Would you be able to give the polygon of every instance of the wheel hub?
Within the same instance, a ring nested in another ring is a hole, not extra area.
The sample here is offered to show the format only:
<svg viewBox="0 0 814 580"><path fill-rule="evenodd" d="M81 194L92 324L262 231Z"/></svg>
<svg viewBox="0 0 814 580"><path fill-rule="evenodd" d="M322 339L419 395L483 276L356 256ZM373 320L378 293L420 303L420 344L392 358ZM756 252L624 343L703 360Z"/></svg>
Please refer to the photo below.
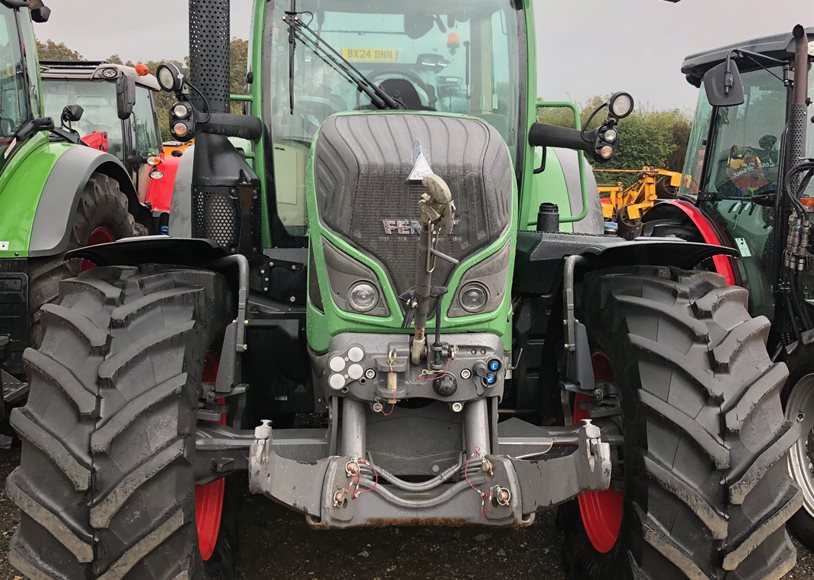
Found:
<svg viewBox="0 0 814 580"><path fill-rule="evenodd" d="M225 493L225 479L222 478L204 485L195 486L195 512L199 549L203 561L209 561L214 553L220 529ZM212 383L216 382L219 361L214 352L209 351L205 357L202 375L202 382ZM221 416L220 424L226 425L227 421L226 414Z"/></svg>
<svg viewBox="0 0 814 580"><path fill-rule="evenodd" d="M86 246L91 246L109 243L116 241L116 237L111 230L106 227L102 226L93 230L87 239ZM87 260L82 260L80 271L83 272L95 269L97 267L94 263Z"/></svg>
<svg viewBox="0 0 814 580"><path fill-rule="evenodd" d="M578 496L578 504L584 528L591 543L596 550L601 553L608 553L617 542L621 528L623 512L623 493L612 489L600 492L586 492ZM591 354L592 365L596 381L613 383L615 376L610 361L605 353L594 349ZM590 418L588 411L580 407L580 404L592 400L587 395L577 394L575 398L572 419L574 423Z"/></svg>
<svg viewBox="0 0 814 580"><path fill-rule="evenodd" d="M786 416L788 420L800 423L801 431L800 439L790 448L788 459L789 472L794 481L800 489L803 496L803 505L810 516L814 518L814 374L809 374L798 381L793 387L786 403Z"/></svg>

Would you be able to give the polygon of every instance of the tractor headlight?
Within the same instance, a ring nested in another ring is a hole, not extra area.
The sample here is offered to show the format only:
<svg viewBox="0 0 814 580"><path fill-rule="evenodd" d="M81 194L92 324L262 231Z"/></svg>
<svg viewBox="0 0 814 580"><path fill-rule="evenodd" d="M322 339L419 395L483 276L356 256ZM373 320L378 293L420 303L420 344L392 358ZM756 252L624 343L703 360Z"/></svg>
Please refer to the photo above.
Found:
<svg viewBox="0 0 814 580"><path fill-rule="evenodd" d="M611 96L609 103L609 109L612 115L617 119L623 119L632 114L635 106L633 98L630 94L622 92Z"/></svg>
<svg viewBox="0 0 814 580"><path fill-rule="evenodd" d="M371 311L379 302L379 294L376 288L371 284L367 282L360 282L351 287L348 293L348 301L353 309L363 313Z"/></svg>
<svg viewBox="0 0 814 580"><path fill-rule="evenodd" d="M181 91L184 85L184 77L180 69L174 63L163 63L157 68L156 75L159 84L164 91L169 92L177 92Z"/></svg>
<svg viewBox="0 0 814 580"><path fill-rule="evenodd" d="M606 142L610 143L614 143L617 139L618 135L617 131L613 129L609 129L603 134L603 138Z"/></svg>
<svg viewBox="0 0 814 580"><path fill-rule="evenodd" d="M466 312L473 313L477 313L483 311L489 300L488 289L482 284L475 281L464 286L459 293L459 301L461 306Z"/></svg>
<svg viewBox="0 0 814 580"><path fill-rule="evenodd" d="M190 115L190 110L187 105L183 103L179 103L174 106L173 110L173 114L176 118L181 119L187 119Z"/></svg>

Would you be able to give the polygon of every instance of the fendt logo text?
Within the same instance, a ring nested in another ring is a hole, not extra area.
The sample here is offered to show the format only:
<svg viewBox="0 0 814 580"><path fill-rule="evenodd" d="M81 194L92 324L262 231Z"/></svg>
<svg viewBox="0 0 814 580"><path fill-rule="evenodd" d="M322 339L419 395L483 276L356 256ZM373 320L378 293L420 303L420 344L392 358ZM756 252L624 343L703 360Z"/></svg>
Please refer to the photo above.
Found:
<svg viewBox="0 0 814 580"><path fill-rule="evenodd" d="M422 228L421 223L417 220L399 219L384 219L382 222L385 234L388 235L420 235Z"/></svg>

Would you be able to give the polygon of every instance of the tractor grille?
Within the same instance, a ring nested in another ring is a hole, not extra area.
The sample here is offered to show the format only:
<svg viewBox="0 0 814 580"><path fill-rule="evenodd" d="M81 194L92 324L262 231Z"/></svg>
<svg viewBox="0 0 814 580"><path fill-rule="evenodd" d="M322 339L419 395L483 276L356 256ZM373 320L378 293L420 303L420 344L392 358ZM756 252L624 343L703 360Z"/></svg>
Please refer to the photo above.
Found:
<svg viewBox="0 0 814 580"><path fill-rule="evenodd" d="M320 216L326 226L379 261L386 268L398 294L414 286L417 272L420 213L418 203L424 187L407 181L415 163L415 144L419 143L428 157L433 170L449 184L457 209L456 225L452 235L442 239L438 249L460 261L494 242L510 224L513 192L513 179L511 163L505 142L496 130L483 121L435 115L400 114L361 114L329 118L323 125L317 141L314 165L315 185ZM439 259L434 284L446 284L453 269L451 265Z"/></svg>

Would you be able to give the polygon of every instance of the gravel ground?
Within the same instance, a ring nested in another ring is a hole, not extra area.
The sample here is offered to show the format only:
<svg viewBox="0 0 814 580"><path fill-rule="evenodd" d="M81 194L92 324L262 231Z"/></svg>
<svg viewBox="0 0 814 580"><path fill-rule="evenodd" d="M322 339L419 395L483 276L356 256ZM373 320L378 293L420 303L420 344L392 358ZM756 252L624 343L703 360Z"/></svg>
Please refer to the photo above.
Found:
<svg viewBox="0 0 814 580"><path fill-rule="evenodd" d="M412 578L463 579L541 578L555 580L565 579L559 556L559 545L562 539L554 527L554 512L541 513L536 524L527 529L489 530L474 528L397 528L338 531L316 531L308 528L302 517L260 497L246 496L242 507L241 556L238 577L246 580L279 578L349 580ZM19 517L17 510L0 490L0 578L22 580L10 565L7 558L9 541ZM802 580L814 579L814 555L798 545L798 565L785 579ZM0 451L0 481L4 481L19 460L19 453Z"/></svg>

